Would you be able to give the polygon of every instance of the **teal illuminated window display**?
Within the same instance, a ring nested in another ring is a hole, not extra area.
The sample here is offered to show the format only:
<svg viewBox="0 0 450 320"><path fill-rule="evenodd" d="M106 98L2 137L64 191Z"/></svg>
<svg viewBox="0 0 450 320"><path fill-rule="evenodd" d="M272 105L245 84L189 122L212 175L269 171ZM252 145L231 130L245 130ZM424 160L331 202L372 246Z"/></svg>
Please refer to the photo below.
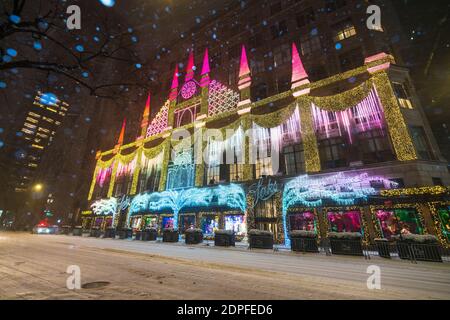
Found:
<svg viewBox="0 0 450 320"><path fill-rule="evenodd" d="M215 215L206 215L202 217L201 224L201 228L204 234L204 235L208 235L210 236L214 235L214 232L219 229L219 216Z"/></svg>

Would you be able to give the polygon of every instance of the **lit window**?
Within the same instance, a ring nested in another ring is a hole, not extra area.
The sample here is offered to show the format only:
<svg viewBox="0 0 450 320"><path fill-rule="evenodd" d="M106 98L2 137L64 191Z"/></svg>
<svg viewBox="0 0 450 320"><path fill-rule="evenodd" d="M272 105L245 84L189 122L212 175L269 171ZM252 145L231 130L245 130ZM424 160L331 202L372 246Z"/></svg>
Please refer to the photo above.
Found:
<svg viewBox="0 0 450 320"><path fill-rule="evenodd" d="M336 42L341 41L345 39L347 39L357 34L356 30L350 18L346 20L342 21L332 26L333 27L331 28L335 30L334 41Z"/></svg>
<svg viewBox="0 0 450 320"><path fill-rule="evenodd" d="M41 115L37 114L33 112L29 112L28 115L36 118L41 118Z"/></svg>
<svg viewBox="0 0 450 320"><path fill-rule="evenodd" d="M414 109L410 100L410 96L406 86L405 83L400 83L394 82L392 83L394 91L394 92L401 107L407 109Z"/></svg>
<svg viewBox="0 0 450 320"><path fill-rule="evenodd" d="M38 120L31 117L27 117L26 120L27 121L31 123L34 123L35 124L39 122Z"/></svg>
<svg viewBox="0 0 450 320"><path fill-rule="evenodd" d="M36 129L36 125L33 125L29 123L25 122L24 125L26 127L30 129Z"/></svg>

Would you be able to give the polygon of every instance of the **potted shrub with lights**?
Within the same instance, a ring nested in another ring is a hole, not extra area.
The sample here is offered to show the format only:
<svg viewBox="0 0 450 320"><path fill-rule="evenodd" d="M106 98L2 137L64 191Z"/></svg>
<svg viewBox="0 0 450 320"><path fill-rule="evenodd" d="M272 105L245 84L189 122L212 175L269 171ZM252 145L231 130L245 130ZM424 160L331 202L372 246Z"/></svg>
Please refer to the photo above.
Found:
<svg viewBox="0 0 450 320"><path fill-rule="evenodd" d="M214 242L215 240L215 246L221 246L226 247L231 246L235 247L235 234L233 230L216 230L215 233Z"/></svg>
<svg viewBox="0 0 450 320"><path fill-rule="evenodd" d="M188 244L198 244L203 242L203 233L201 229L187 229L185 232L185 243Z"/></svg>
<svg viewBox="0 0 450 320"><path fill-rule="evenodd" d="M332 254L342 255L346 255L363 256L362 243L362 237L361 233L357 232L329 232L328 236L330 243Z"/></svg>
<svg viewBox="0 0 450 320"><path fill-rule="evenodd" d="M137 230L135 234L135 240L140 241L142 239L143 231L139 230Z"/></svg>
<svg viewBox="0 0 450 320"><path fill-rule="evenodd" d="M75 226L72 233L74 237L75 236L82 236L83 232L83 227L81 226Z"/></svg>
<svg viewBox="0 0 450 320"><path fill-rule="evenodd" d="M168 229L163 229L163 242L169 242L174 243L179 241L179 235L178 230L177 230L170 228Z"/></svg>
<svg viewBox="0 0 450 320"><path fill-rule="evenodd" d="M116 229L113 227L109 227L105 229L104 238L113 238L113 240L116 236Z"/></svg>
<svg viewBox="0 0 450 320"><path fill-rule="evenodd" d="M72 231L72 227L68 225L64 225L63 227L62 225L61 232L61 233L65 235L70 235L68 234Z"/></svg>
<svg viewBox="0 0 450 320"><path fill-rule="evenodd" d="M318 239L316 232L312 231L298 230L290 231L291 249L292 251L301 252L311 252L315 253L319 252L317 241Z"/></svg>
<svg viewBox="0 0 450 320"><path fill-rule="evenodd" d="M90 232L90 235L88 236L92 237L96 237L96 238L100 237L101 232L99 227L93 227Z"/></svg>
<svg viewBox="0 0 450 320"><path fill-rule="evenodd" d="M274 242L273 237L273 233L269 231L257 230L253 229L248 232L250 249L256 248L263 249L273 249Z"/></svg>
<svg viewBox="0 0 450 320"><path fill-rule="evenodd" d="M431 235L422 235L408 234L406 235L398 235L393 237L394 240L396 240L396 244L399 256L402 259L410 259L422 261L442 262L442 258L440 248L439 240L435 236Z"/></svg>
<svg viewBox="0 0 450 320"><path fill-rule="evenodd" d="M153 228L147 228L143 231L142 232L142 241L156 241L157 239L158 234L157 229Z"/></svg>

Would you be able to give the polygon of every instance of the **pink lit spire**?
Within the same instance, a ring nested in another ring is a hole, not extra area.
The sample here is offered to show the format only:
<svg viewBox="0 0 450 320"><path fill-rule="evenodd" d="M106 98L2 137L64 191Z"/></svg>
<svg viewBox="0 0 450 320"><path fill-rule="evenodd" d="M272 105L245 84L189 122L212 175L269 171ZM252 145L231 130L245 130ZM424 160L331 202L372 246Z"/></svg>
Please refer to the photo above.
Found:
<svg viewBox="0 0 450 320"><path fill-rule="evenodd" d="M242 48L241 58L240 65L239 77L242 77L250 74L250 69L248 63L247 55L245 47L245 45L243 45Z"/></svg>
<svg viewBox="0 0 450 320"><path fill-rule="evenodd" d="M242 90L251 86L251 72L248 63L247 55L246 50L244 44L242 47L241 61L240 62L239 79L238 86L239 90Z"/></svg>
<svg viewBox="0 0 450 320"><path fill-rule="evenodd" d="M120 134L118 140L117 145L123 145L125 132L126 124L126 118L124 118Z"/></svg>
<svg viewBox="0 0 450 320"><path fill-rule="evenodd" d="M202 87L206 87L209 85L210 81L209 75L210 71L209 59L208 48L206 48L205 51L203 60L203 64L201 74L202 78L201 79L200 86Z"/></svg>
<svg viewBox="0 0 450 320"><path fill-rule="evenodd" d="M297 47L295 43L293 43L292 46L292 84L294 89L294 85L303 80L308 79L308 75L304 67L298 51Z"/></svg>
<svg viewBox="0 0 450 320"><path fill-rule="evenodd" d="M170 92L169 96L169 100L173 101L176 100L178 93L178 88L179 84L178 77L179 70L178 69L178 65L176 65L176 67L173 78Z"/></svg>
<svg viewBox="0 0 450 320"><path fill-rule="evenodd" d="M191 50L189 56L188 64L187 66L186 73L185 82L187 82L193 79L194 77L194 54L193 50Z"/></svg>

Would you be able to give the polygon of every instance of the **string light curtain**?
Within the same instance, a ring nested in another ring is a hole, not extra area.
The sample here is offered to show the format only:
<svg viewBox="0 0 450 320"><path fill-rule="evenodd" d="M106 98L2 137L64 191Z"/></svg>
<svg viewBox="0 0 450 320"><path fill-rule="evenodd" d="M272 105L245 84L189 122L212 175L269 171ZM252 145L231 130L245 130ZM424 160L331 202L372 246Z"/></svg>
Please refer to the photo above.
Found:
<svg viewBox="0 0 450 320"><path fill-rule="evenodd" d="M137 158L136 156L133 160L126 164L119 161L117 171L116 173L116 177L120 177L126 175L131 175L134 171L136 168L137 162Z"/></svg>
<svg viewBox="0 0 450 320"><path fill-rule="evenodd" d="M374 87L370 92L368 96L355 106L349 108L341 111L328 111L324 110L312 103L312 111L314 122L315 131L321 136L327 138L347 135L350 143L353 144L353 132L361 133L377 129L384 133L384 118L383 109L376 90Z"/></svg>
<svg viewBox="0 0 450 320"><path fill-rule="evenodd" d="M105 168L100 168L98 174L96 178L96 184L101 188L103 188L105 184L106 181L109 181L110 178L112 173L112 166Z"/></svg>
<svg viewBox="0 0 450 320"><path fill-rule="evenodd" d="M207 152L208 158L208 165L210 168L219 165L223 163L223 155L225 151L228 153L234 150L235 156L239 159L243 158L244 132L241 125L232 136L227 139L222 141L209 137L208 142L208 148Z"/></svg>
<svg viewBox="0 0 450 320"><path fill-rule="evenodd" d="M284 123L278 126L271 128L264 128L253 122L253 128L252 145L256 147L260 151L267 150L271 150L279 153L282 148L287 145L299 143L301 139L301 135L300 116L298 107L297 107L291 117Z"/></svg>
<svg viewBox="0 0 450 320"><path fill-rule="evenodd" d="M162 164L164 156L164 151L158 155L154 158L150 159L143 153L141 157L141 174L146 175L144 176L149 177L152 172L156 172L161 169Z"/></svg>

